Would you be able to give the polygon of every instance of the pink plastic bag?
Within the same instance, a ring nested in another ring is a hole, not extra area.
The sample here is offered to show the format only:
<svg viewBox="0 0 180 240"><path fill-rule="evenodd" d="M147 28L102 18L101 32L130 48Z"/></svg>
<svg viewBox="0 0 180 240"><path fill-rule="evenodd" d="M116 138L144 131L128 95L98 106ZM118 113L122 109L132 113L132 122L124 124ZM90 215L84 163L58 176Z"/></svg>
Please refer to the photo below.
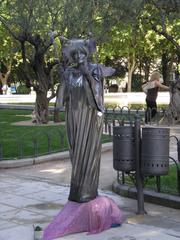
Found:
<svg viewBox="0 0 180 240"><path fill-rule="evenodd" d="M99 233L109 228L113 225L117 225L122 223L122 213L121 211L113 200L107 197L100 196L95 199L86 203L80 203L68 201L63 208L48 226L44 230L43 240L50 240L66 235L74 233L87 232L91 234Z"/></svg>

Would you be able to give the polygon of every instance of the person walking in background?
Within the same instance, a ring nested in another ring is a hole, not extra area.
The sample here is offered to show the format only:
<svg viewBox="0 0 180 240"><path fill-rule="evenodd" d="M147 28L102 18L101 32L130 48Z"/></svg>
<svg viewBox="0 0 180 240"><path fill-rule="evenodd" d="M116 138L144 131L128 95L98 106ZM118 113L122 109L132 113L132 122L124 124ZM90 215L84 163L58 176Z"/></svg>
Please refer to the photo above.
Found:
<svg viewBox="0 0 180 240"><path fill-rule="evenodd" d="M163 81L160 73L156 71L151 74L150 79L148 82L142 85L142 90L145 92L146 96L146 106L147 106L145 114L145 123L147 123L151 121L155 116L157 112L157 104L156 102L158 94L159 89L165 90L169 90L169 87L162 84Z"/></svg>

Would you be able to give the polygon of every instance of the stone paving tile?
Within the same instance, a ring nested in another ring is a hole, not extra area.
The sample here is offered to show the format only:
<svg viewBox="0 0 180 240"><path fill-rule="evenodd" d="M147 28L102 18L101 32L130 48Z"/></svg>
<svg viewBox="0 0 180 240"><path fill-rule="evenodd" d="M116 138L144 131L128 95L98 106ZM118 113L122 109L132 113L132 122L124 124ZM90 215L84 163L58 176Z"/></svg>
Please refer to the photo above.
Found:
<svg viewBox="0 0 180 240"><path fill-rule="evenodd" d="M61 203L59 203L59 201L57 202L52 202L44 203L33 205L26 206L25 210L31 211L38 214L43 215L44 215L50 219L54 218L60 210L65 205ZM67 199L66 200L67 202Z"/></svg>
<svg viewBox="0 0 180 240"><path fill-rule="evenodd" d="M25 196L29 194L37 194L38 192L44 190L42 189L41 188L37 186L37 188L35 187L28 187L20 186L18 187L3 189L2 191L7 193L11 192L9 193L14 194L18 196Z"/></svg>
<svg viewBox="0 0 180 240"><path fill-rule="evenodd" d="M33 180L24 179L24 182L20 184L22 185L19 186L24 187L28 187L26 188L31 187L35 189L39 189L38 188L42 190L44 189L44 190L51 186L51 184L41 181L43 180L41 178L40 185L35 179Z"/></svg>
<svg viewBox="0 0 180 240"><path fill-rule="evenodd" d="M41 202L35 199L31 199L20 196L16 196L13 194L3 193L2 195L1 193L0 199L0 203L4 203L13 207L21 208L31 204L37 204Z"/></svg>
<svg viewBox="0 0 180 240"><path fill-rule="evenodd" d="M1 230L5 229L9 229L13 227L18 226L18 224L14 222L4 220L0 219L0 237L1 235ZM0 239L1 240L1 237Z"/></svg>
<svg viewBox="0 0 180 240"><path fill-rule="evenodd" d="M17 227L11 228L10 231L6 230L6 229L1 231L0 234L0 240L34 240L34 237L33 226L19 226Z"/></svg>
<svg viewBox="0 0 180 240"><path fill-rule="evenodd" d="M161 216L162 217L166 220L171 219L171 221L176 222L174 223L179 223L179 232L180 230L180 210L175 209L171 208L161 207L158 205L153 205L153 210L151 206L151 205L145 203L145 207L148 214L149 215L154 216L152 217L157 217L159 220Z"/></svg>
<svg viewBox="0 0 180 240"><path fill-rule="evenodd" d="M13 184L12 183L3 181L0 177L1 184L0 182L0 192L2 190L10 187L11 188L15 187L11 185Z"/></svg>
<svg viewBox="0 0 180 240"><path fill-rule="evenodd" d="M56 193L48 190L48 189L45 191L39 191L38 193L34 193L28 194L25 196L28 198L36 199L36 200L49 202L52 201L60 200L61 199L61 195L60 193Z"/></svg>
<svg viewBox="0 0 180 240"><path fill-rule="evenodd" d="M19 187L17 186L12 186L12 183L11 186L4 187L0 188L0 192L2 192L2 194L9 193L16 193L18 191Z"/></svg>
<svg viewBox="0 0 180 240"><path fill-rule="evenodd" d="M49 185L49 189L48 187L49 191L50 191L58 193L67 195L68 197L70 185L69 184L67 185L60 185L62 186L58 185Z"/></svg>
<svg viewBox="0 0 180 240"><path fill-rule="evenodd" d="M15 177L11 176L11 177L8 175L2 173L2 172L1 170L0 179L1 183L4 182L2 183L6 182L4 183L10 183L15 185L23 183L23 180L21 179L19 179Z"/></svg>
<svg viewBox="0 0 180 240"><path fill-rule="evenodd" d="M41 214L35 212L29 211L22 209L17 209L10 212L2 213L0 217L0 219L7 220L13 222L15 222L19 224L32 224L36 222L40 223L41 222L45 222L45 216Z"/></svg>
<svg viewBox="0 0 180 240"><path fill-rule="evenodd" d="M7 212L15 210L17 208L14 208L14 207L3 204L0 204L0 214L4 212ZM2 194L2 193L1 192L1 194Z"/></svg>
<svg viewBox="0 0 180 240"><path fill-rule="evenodd" d="M6 193L17 194L15 195L26 196L24 195L39 193L39 191L48 190L51 185L47 183L41 182L40 184L35 181L31 181L33 182L22 182L22 183L15 186L12 186L12 184L8 184L7 187L0 188L0 191L2 191Z"/></svg>

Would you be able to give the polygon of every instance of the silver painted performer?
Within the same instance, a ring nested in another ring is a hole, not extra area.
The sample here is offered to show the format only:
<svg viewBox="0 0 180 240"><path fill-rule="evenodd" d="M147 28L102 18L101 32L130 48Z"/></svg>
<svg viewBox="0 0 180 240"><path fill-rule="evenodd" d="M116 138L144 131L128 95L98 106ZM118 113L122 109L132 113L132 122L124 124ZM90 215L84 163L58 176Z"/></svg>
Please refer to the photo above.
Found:
<svg viewBox="0 0 180 240"><path fill-rule="evenodd" d="M70 157L72 165L71 183L70 188L69 200L81 203L83 202L87 202L95 198L98 194L98 187L100 166L101 150L101 138L103 123L103 113L104 109L103 104L103 76L108 74L104 67L105 74L103 74L103 69L102 65L90 63L89 60L94 49L92 42L87 40L76 39L74 40L68 40L63 50L68 57L71 65L66 68L63 74L63 82L58 94L59 102L58 107L65 106L66 122L66 127L70 151ZM109 68L110 72L115 72L110 68Z"/></svg>

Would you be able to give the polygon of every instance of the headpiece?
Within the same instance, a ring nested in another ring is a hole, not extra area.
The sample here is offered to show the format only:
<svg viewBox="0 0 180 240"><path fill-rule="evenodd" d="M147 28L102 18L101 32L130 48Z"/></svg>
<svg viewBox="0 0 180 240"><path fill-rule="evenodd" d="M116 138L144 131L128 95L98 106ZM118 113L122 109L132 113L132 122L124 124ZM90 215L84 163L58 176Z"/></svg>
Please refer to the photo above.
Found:
<svg viewBox="0 0 180 240"><path fill-rule="evenodd" d="M89 57L94 53L96 52L96 41L90 35L90 38L86 40L84 39L72 39L70 40L66 38L62 37L60 37L60 40L62 44L62 52L63 60L71 64L73 62L72 55L75 51L79 49L83 49L83 51L87 51L86 52ZM110 67L106 67L100 64L97 64L97 65L101 72L103 77L111 76L114 74L115 70L114 68Z"/></svg>
<svg viewBox="0 0 180 240"><path fill-rule="evenodd" d="M72 53L79 49L84 49L82 50L86 51L87 55L90 56L94 53L96 52L96 43L94 39L86 39L88 40L82 39L72 39L70 40L63 37L60 37L60 38L62 45L62 52L63 58L68 59L71 63L72 59Z"/></svg>

